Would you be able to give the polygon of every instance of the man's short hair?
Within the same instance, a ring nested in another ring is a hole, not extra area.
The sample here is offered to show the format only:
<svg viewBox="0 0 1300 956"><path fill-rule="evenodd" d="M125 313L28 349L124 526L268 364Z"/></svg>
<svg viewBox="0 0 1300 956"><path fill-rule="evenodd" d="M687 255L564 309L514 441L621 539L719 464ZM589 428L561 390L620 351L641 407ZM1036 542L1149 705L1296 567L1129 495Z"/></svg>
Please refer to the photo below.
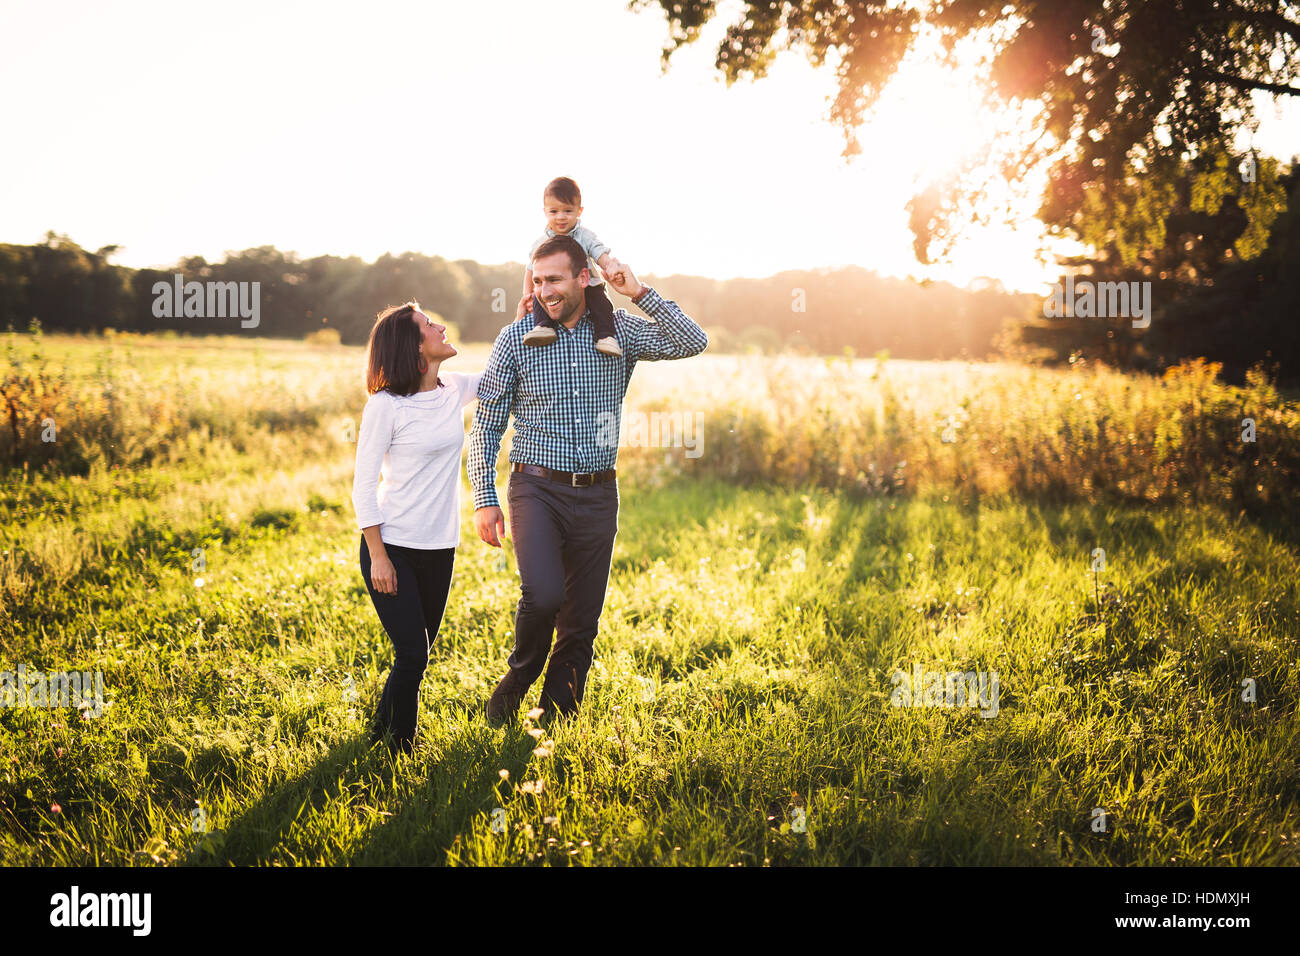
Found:
<svg viewBox="0 0 1300 956"><path fill-rule="evenodd" d="M580 207L582 205L580 189L574 180L568 177L559 177L552 180L545 189L543 199L544 203L549 198L553 197L561 202Z"/></svg>
<svg viewBox="0 0 1300 956"><path fill-rule="evenodd" d="M568 235L558 235L548 239L539 245L533 254L533 261L562 252L568 255L571 264L574 277L578 275L582 269L587 267L587 255L581 244Z"/></svg>

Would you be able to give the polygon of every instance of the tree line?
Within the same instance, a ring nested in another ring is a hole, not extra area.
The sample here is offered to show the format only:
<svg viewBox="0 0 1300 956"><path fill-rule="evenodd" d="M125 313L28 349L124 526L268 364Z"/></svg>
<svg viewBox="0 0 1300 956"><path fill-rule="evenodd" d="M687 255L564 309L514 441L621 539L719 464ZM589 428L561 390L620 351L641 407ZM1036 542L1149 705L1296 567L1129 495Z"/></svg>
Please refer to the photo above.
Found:
<svg viewBox="0 0 1300 956"><path fill-rule="evenodd" d="M897 358L936 359L1006 357L1062 363L1078 357L1097 358L1115 366L1156 370L1191 356L1220 361L1228 378L1240 380L1249 367L1263 361L1283 383L1295 381L1300 370L1300 286L1293 278L1300 263L1300 176L1288 171L1277 178L1293 198L1274 225L1264 251L1250 260L1220 253L1190 265L1181 239L1196 230L1206 246L1231 247L1240 225L1184 207L1170 218L1163 258L1134 267L1120 263L1104 248L1094 257L1063 263L1073 271L1098 281L1152 281L1153 318L1148 328L1135 329L1127 317L1048 317L1040 297L1008 292L996 281L977 282L966 288L880 276L861 268L786 271L770 277L717 280L690 275L643 276L708 330L713 351L793 351L825 355L888 353ZM53 231L38 245L0 244L0 328L27 329L35 318L45 330L92 333L106 330L249 335L296 338L332 328L344 344L363 344L380 309L413 298L451 324L461 341L491 341L514 314L523 267L519 262L494 265L413 253L387 254L369 263L358 257L321 256L307 259L266 246L230 253L220 263L188 256L169 269L136 269L112 263L117 247L88 250ZM178 274L188 283L259 283L260 313L256 328L248 328L237 315L199 317L157 308L159 283L171 289Z"/></svg>
<svg viewBox="0 0 1300 956"><path fill-rule="evenodd" d="M522 263L491 265L412 253L382 256L370 263L356 257L322 256L306 259L266 246L230 253L220 263L189 256L170 269L136 269L111 263L117 246L88 251L69 238L51 232L37 245L0 245L0 326L24 330L35 317L46 330L95 333L106 329L193 334L238 334L297 338L324 328L335 329L344 344L364 344L377 313L386 306L413 298L452 324L463 341L491 341L514 316L523 269ZM822 354L872 354L885 349L898 358L984 357L994 351L993 342L1007 320L1022 312L1030 297L1006 293L995 283L967 291L942 282L923 286L913 281L881 277L863 268L789 272L765 278L718 280L694 276L642 276L710 331L716 351L753 348L765 351L790 349ZM259 283L260 315L255 328L241 327L239 316L186 317L180 308L155 309L161 294L170 303L177 274L187 283Z"/></svg>

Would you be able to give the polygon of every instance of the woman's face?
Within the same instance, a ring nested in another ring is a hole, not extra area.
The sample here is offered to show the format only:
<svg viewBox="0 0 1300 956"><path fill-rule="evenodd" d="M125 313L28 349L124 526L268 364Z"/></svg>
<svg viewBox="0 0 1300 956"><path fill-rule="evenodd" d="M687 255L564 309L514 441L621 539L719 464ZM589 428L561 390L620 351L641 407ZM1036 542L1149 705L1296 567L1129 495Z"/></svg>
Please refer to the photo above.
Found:
<svg viewBox="0 0 1300 956"><path fill-rule="evenodd" d="M458 350L448 340L445 334L446 327L434 321L424 313L418 311L413 314L412 319L420 330L421 338L420 350L425 359L429 361L446 358L458 354Z"/></svg>

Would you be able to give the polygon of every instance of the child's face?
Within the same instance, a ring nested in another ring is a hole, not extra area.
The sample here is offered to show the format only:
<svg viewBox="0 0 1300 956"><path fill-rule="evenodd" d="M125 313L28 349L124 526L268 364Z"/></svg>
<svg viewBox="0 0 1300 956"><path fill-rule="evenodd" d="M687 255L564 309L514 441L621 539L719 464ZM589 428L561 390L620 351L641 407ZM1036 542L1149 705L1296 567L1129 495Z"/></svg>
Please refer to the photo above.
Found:
<svg viewBox="0 0 1300 956"><path fill-rule="evenodd" d="M557 234L568 234L578 220L582 211L582 207L569 204L549 195L544 201L544 210L549 228Z"/></svg>

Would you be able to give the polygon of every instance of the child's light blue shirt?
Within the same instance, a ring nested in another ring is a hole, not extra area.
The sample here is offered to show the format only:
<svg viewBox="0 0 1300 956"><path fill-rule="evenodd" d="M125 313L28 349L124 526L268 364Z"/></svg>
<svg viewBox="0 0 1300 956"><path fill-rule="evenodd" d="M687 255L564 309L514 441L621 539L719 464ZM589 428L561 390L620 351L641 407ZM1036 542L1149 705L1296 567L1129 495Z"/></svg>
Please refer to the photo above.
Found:
<svg viewBox="0 0 1300 956"><path fill-rule="evenodd" d="M579 220L568 235L580 244L588 256L589 286L598 286L603 284L596 262L600 256L610 252L609 247L602 243L591 230L581 225ZM528 263L530 269L534 252L546 240L560 234L547 227L542 236L535 240L529 250Z"/></svg>

